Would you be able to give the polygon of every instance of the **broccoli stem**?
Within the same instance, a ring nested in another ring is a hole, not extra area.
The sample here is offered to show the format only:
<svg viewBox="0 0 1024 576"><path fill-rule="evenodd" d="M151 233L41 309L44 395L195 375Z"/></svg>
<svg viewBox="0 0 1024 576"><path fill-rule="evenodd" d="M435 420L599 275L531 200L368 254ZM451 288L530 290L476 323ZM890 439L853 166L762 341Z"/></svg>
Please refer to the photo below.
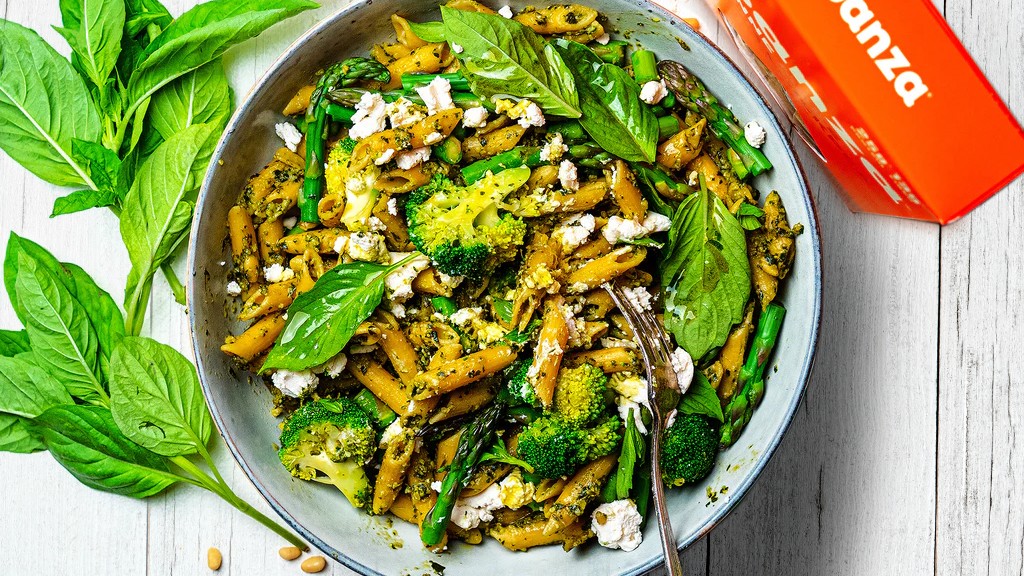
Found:
<svg viewBox="0 0 1024 576"><path fill-rule="evenodd" d="M444 478L435 505L426 515L421 526L421 541L428 547L436 546L444 536L455 504L462 490L467 484L482 454L491 446L496 428L502 420L505 406L499 402L495 402L483 410L468 424L462 429L457 447L452 461Z"/></svg>
<svg viewBox="0 0 1024 576"><path fill-rule="evenodd" d="M472 184L490 172L495 174L505 170L522 166L536 167L543 163L540 157L541 148L533 146L522 146L473 163L460 170L467 184Z"/></svg>
<svg viewBox="0 0 1024 576"><path fill-rule="evenodd" d="M657 63L655 55L652 51L643 49L632 52L631 59L633 67L633 73L635 81L642 86L644 84L651 81L656 81L660 79L657 67Z"/></svg>
<svg viewBox="0 0 1024 576"><path fill-rule="evenodd" d="M708 126L716 136L722 140L736 153L752 175L756 176L772 168L772 164L761 151L750 145L746 140L743 128L730 110L721 104L717 98L709 92L703 83L680 63L671 61L661 61L657 66L671 91L675 94L679 102L690 111L703 115L708 120Z"/></svg>
<svg viewBox="0 0 1024 576"><path fill-rule="evenodd" d="M428 84L436 78L440 77L449 80L452 91L471 91L468 82L460 72L433 74L409 73L403 74L401 78L402 86L404 90L411 90Z"/></svg>
<svg viewBox="0 0 1024 576"><path fill-rule="evenodd" d="M749 421L753 412L763 397L765 385L764 374L768 359L775 345L786 311L782 305L773 303L766 307L759 320L758 327L747 360L738 373L737 385L741 390L731 399L724 412L726 420L722 427L720 444L725 448L735 442L744 427Z"/></svg>
<svg viewBox="0 0 1024 576"><path fill-rule="evenodd" d="M625 59L626 47L628 46L628 42L621 40L613 40L604 45L594 43L590 48L602 61L619 66L622 65Z"/></svg>

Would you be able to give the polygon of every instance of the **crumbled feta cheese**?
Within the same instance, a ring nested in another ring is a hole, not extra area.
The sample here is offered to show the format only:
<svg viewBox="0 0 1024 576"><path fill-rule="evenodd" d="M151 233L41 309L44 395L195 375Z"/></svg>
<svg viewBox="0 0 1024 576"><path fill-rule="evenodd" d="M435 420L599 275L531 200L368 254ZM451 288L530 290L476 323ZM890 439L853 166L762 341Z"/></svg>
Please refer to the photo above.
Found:
<svg viewBox="0 0 1024 576"><path fill-rule="evenodd" d="M667 96L668 92L667 87L664 80L653 81L653 80L644 84L641 90L640 97L641 100L650 105L654 105L658 103Z"/></svg>
<svg viewBox="0 0 1024 576"><path fill-rule="evenodd" d="M453 52L457 54L461 54L464 50L463 46L454 42L450 42L450 47Z"/></svg>
<svg viewBox="0 0 1024 576"><path fill-rule="evenodd" d="M403 97L386 105L386 111L393 128L400 128L410 126L425 118L424 108Z"/></svg>
<svg viewBox="0 0 1024 576"><path fill-rule="evenodd" d="M498 10L498 14L506 18L511 19L514 15L510 6L506 5Z"/></svg>
<svg viewBox="0 0 1024 576"><path fill-rule="evenodd" d="M695 171L691 171L688 176L687 184L692 187L697 187L699 184L699 174Z"/></svg>
<svg viewBox="0 0 1024 576"><path fill-rule="evenodd" d="M274 372L272 376L272 383L277 388L286 396L297 398L311 391L318 384L319 379L313 372L308 370L297 372L282 369Z"/></svg>
<svg viewBox="0 0 1024 576"><path fill-rule="evenodd" d="M455 107L450 93L451 87L449 80L440 76L436 76L428 85L415 88L417 93L423 100L428 109L428 113L432 115L444 110L447 110Z"/></svg>
<svg viewBox="0 0 1024 576"><path fill-rule="evenodd" d="M496 323L480 321L481 322L474 323L473 332L478 341L479 347L482 350L493 344L502 340L507 335L508 331Z"/></svg>
<svg viewBox="0 0 1024 576"><path fill-rule="evenodd" d="M240 285L237 281L232 280L227 284L226 289L226 293L230 296L237 297L242 293L242 289Z"/></svg>
<svg viewBox="0 0 1024 576"><path fill-rule="evenodd" d="M350 235L347 248L348 255L355 260L370 262L389 262L390 258L384 238L379 234L372 232L355 232Z"/></svg>
<svg viewBox="0 0 1024 576"><path fill-rule="evenodd" d="M294 272L290 268L286 268L278 263L276 263L264 268L264 276L267 282L272 283L282 282L292 279L294 276Z"/></svg>
<svg viewBox="0 0 1024 576"><path fill-rule="evenodd" d="M559 181L563 189L571 191L575 191L579 189L578 171L576 165L571 160L564 160L560 163L558 173Z"/></svg>
<svg viewBox="0 0 1024 576"><path fill-rule="evenodd" d="M390 197L387 203L387 207L388 213L394 216L398 216L397 197Z"/></svg>
<svg viewBox="0 0 1024 576"><path fill-rule="evenodd" d="M546 162L557 162L568 150L568 146L564 144L563 138L562 134L556 132L546 143L539 153L540 160Z"/></svg>
<svg viewBox="0 0 1024 576"><path fill-rule="evenodd" d="M489 113L487 109L481 106L465 110L462 121L464 126L468 128L479 128L486 125Z"/></svg>
<svg viewBox="0 0 1024 576"><path fill-rule="evenodd" d="M622 347L634 349L638 349L639 347L635 341L610 337L602 337L599 341L602 348L609 348Z"/></svg>
<svg viewBox="0 0 1024 576"><path fill-rule="evenodd" d="M378 166L384 165L392 159L396 154L396 150L392 148L388 148L376 159L374 160L374 164Z"/></svg>
<svg viewBox="0 0 1024 576"><path fill-rule="evenodd" d="M432 145L436 144L440 142L444 139L444 135L439 132L435 131L426 135L423 139L423 143L426 145Z"/></svg>
<svg viewBox="0 0 1024 576"><path fill-rule="evenodd" d="M497 113L505 113L509 118L517 120L520 125L525 128L533 126L543 126L545 122L542 109L535 103L529 99L525 99L515 102L509 99L500 99L495 102L495 109Z"/></svg>
<svg viewBox="0 0 1024 576"><path fill-rule="evenodd" d="M594 39L594 41L602 45L607 45L610 41L610 36L606 31Z"/></svg>
<svg viewBox="0 0 1024 576"><path fill-rule="evenodd" d="M583 213L577 213L560 223L552 232L551 238L561 243L563 247L563 252L570 253L585 243L591 234L595 231L596 225L595 217L591 214Z"/></svg>
<svg viewBox="0 0 1024 576"><path fill-rule="evenodd" d="M403 427L401 422L401 418L396 418L382 433L379 445L380 448L384 449L390 441L400 436L403 432Z"/></svg>
<svg viewBox="0 0 1024 576"><path fill-rule="evenodd" d="M602 504L595 509L592 515L591 528L597 537L599 544L604 547L612 549L621 549L628 552L636 549L641 543L643 538L641 528L642 518L634 502L628 498Z"/></svg>
<svg viewBox="0 0 1024 576"><path fill-rule="evenodd" d="M534 352L535 362L533 362L527 372L527 376L526 380L531 383L536 381L541 366L547 358L553 355L562 355L563 351L560 345L556 342L552 342L548 340L543 340Z"/></svg>
<svg viewBox="0 0 1024 576"><path fill-rule="evenodd" d="M356 111L351 120L353 125L349 132L349 136L354 139L359 140L386 129L386 105L380 94L375 92L365 92L356 106Z"/></svg>
<svg viewBox="0 0 1024 576"><path fill-rule="evenodd" d="M381 219L376 216L371 216L368 218L366 223L370 231L377 232L381 232L386 231L387 227Z"/></svg>
<svg viewBox="0 0 1024 576"><path fill-rule="evenodd" d="M670 361L676 374L680 392L685 393L692 382L694 374L694 365L691 357L684 349L677 347L670 356Z"/></svg>
<svg viewBox="0 0 1024 576"><path fill-rule="evenodd" d="M671 227L672 222L669 217L659 213L651 211L649 211L642 225L650 234L668 231Z"/></svg>
<svg viewBox="0 0 1024 576"><path fill-rule="evenodd" d="M475 528L482 522L490 522L493 518L492 512L504 506L500 498L500 489L498 484L492 484L478 495L457 499L451 515L451 521L460 527L467 530Z"/></svg>
<svg viewBox="0 0 1024 576"><path fill-rule="evenodd" d="M401 319L406 317L407 312L405 306L402 304L397 303L393 303L390 310L393 315L397 318Z"/></svg>
<svg viewBox="0 0 1024 576"><path fill-rule="evenodd" d="M332 378L336 378L341 375L347 365L347 356L343 353L339 353L316 369L317 372L324 374Z"/></svg>
<svg viewBox="0 0 1024 576"><path fill-rule="evenodd" d="M428 160L432 151L429 146L424 146L399 153L396 159L397 166L403 170L408 170Z"/></svg>
<svg viewBox="0 0 1024 576"><path fill-rule="evenodd" d="M642 420L640 408L640 404L629 399L623 396L618 396L615 400L618 413L623 422L628 422L629 415L631 410L635 416L635 424L639 432L645 436L648 432Z"/></svg>
<svg viewBox="0 0 1024 576"><path fill-rule="evenodd" d="M530 289L538 289L545 290L549 293L553 294L558 292L559 286L551 272L546 265L542 263L534 268L530 273L523 278L523 282L526 287Z"/></svg>
<svg viewBox="0 0 1024 576"><path fill-rule="evenodd" d="M298 130L296 126L289 122L283 122L275 124L275 131L277 135L284 143L287 148L295 153L303 137L302 133Z"/></svg>
<svg viewBox="0 0 1024 576"><path fill-rule="evenodd" d="M643 222L625 219L617 215L610 217L602 231L603 235L607 241L613 245L621 241L626 241L641 237L647 236L653 233L667 231L671 226L671 219L661 214L650 211Z"/></svg>
<svg viewBox="0 0 1024 576"><path fill-rule="evenodd" d="M385 291L389 300L394 303L403 303L413 296L412 283L421 271L429 267L430 261L426 256L421 255L415 258L388 275L385 279ZM391 263L397 263L410 255L410 253L394 252L389 254Z"/></svg>
<svg viewBox="0 0 1024 576"><path fill-rule="evenodd" d="M640 407L643 406L650 410L648 395L648 383L646 379L631 372L620 372L609 378L609 385L617 394L615 401L619 415L625 423L629 415L629 410L633 409L637 417L636 424L638 429L642 434L646 434L647 430L642 421Z"/></svg>
<svg viewBox="0 0 1024 576"><path fill-rule="evenodd" d="M282 222L283 226L286 230L293 228L297 225L298 221L297 217L291 216L292 217L285 218Z"/></svg>
<svg viewBox="0 0 1024 576"><path fill-rule="evenodd" d="M518 118L519 125L525 128L533 126L539 127L544 125L546 121L541 108L535 102L530 102L527 106L522 116Z"/></svg>
<svg viewBox="0 0 1024 576"><path fill-rule="evenodd" d="M644 286L638 286L633 288L624 288L623 291L625 293L627 300L637 308L641 310L652 310L651 304L652 296Z"/></svg>
<svg viewBox="0 0 1024 576"><path fill-rule="evenodd" d="M449 317L450 321L457 326L464 327L471 325L473 321L480 318L483 311L482 307L460 308Z"/></svg>
<svg viewBox="0 0 1024 576"><path fill-rule="evenodd" d="M340 255L344 255L347 251L348 237L344 235L339 235L336 239L332 247L334 251Z"/></svg>
<svg viewBox="0 0 1024 576"><path fill-rule="evenodd" d="M442 487L442 482L438 480L436 481L431 482L430 487L434 492L440 492L440 491Z"/></svg>
<svg viewBox="0 0 1024 576"><path fill-rule="evenodd" d="M377 349L377 345L350 345L348 349L350 354L354 355L359 354L365 354L370 353Z"/></svg>
<svg viewBox="0 0 1024 576"><path fill-rule="evenodd" d="M444 286L454 290L456 288L461 284L465 277L463 276L451 276L435 269L435 273L437 276L439 282Z"/></svg>
<svg viewBox="0 0 1024 576"><path fill-rule="evenodd" d="M587 283L583 282L576 282L568 286L568 291L571 293L577 294L588 291L590 287Z"/></svg>
<svg viewBox="0 0 1024 576"><path fill-rule="evenodd" d="M499 490L499 496L504 506L514 510L522 507L533 501L535 494L535 485L530 482L525 482L519 469L515 469L498 484Z"/></svg>
<svg viewBox="0 0 1024 576"><path fill-rule="evenodd" d="M764 128L756 121L749 121L744 127L744 136L747 142L752 146L756 148L759 148L763 146L766 140L767 134Z"/></svg>

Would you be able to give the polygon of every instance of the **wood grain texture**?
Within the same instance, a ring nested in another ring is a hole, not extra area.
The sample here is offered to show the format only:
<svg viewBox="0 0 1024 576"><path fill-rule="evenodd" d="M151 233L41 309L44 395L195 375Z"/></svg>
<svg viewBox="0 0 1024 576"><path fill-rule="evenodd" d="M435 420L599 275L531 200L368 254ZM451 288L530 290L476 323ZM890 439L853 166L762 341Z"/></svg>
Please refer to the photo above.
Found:
<svg viewBox="0 0 1024 576"><path fill-rule="evenodd" d="M1024 414L1024 380L1012 366L1016 343L1024 339L1024 184L1021 180L967 217L947 228L848 213L834 186L809 154L801 154L817 201L823 236L825 293L822 339L806 400L776 456L747 497L723 524L683 554L687 576L758 574L1024 575ZM183 486L144 502L89 491L46 455L0 455L4 511L0 525L0 574L9 574L27 558L35 559L38 574L204 575L206 548L216 545L224 554L223 574L299 574L298 565L278 558L279 539L211 494ZM48 220L53 198L64 192L40 181L0 154L0 180L4 185L0 222L0 250L12 230L42 242L60 258L82 264L111 293L119 296L129 268L113 216L100 210ZM946 0L944 7L950 23L1019 119L1024 115L1023 3L1017 0ZM274 59L298 34L349 0L328 0L320 10L301 15L228 52L225 58L230 81L240 99ZM182 350L189 350L187 319L158 275L145 332ZM56 1L0 0L3 16L33 28L65 54L67 47L50 26L60 21ZM272 513L222 446L213 453L231 486L266 514ZM709 39L727 42L700 0L661 1L684 16L698 16ZM194 5L196 0L165 2L175 15ZM0 306L0 327L16 323L7 304ZM324 574L353 574L334 562Z"/></svg>

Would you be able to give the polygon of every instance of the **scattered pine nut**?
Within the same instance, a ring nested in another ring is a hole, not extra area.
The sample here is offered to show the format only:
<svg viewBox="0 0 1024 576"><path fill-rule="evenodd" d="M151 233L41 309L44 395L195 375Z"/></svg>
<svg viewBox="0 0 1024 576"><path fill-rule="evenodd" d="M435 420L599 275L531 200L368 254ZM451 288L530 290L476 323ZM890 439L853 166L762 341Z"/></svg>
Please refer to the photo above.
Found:
<svg viewBox="0 0 1024 576"><path fill-rule="evenodd" d="M221 568L222 564L222 555L218 548L214 547L210 547L208 551L207 557L208 567L213 571L217 571Z"/></svg>
<svg viewBox="0 0 1024 576"><path fill-rule="evenodd" d="M699 21L695 18L683 18L682 20L691 27L695 30L699 30L701 26Z"/></svg>
<svg viewBox="0 0 1024 576"><path fill-rule="evenodd" d="M318 573L322 571L326 568L326 559L322 556L312 556L303 561L300 566L303 572L308 573Z"/></svg>
<svg viewBox="0 0 1024 576"><path fill-rule="evenodd" d="M298 547L292 546L287 546L279 549L279 556L283 559L289 561L295 560L301 556L302 552Z"/></svg>

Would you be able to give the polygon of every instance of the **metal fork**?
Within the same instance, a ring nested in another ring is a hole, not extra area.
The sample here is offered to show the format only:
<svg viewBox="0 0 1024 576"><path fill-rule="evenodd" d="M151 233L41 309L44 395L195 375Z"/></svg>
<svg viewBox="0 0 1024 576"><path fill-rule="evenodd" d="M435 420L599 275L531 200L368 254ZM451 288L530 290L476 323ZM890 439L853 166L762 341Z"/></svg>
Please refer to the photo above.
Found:
<svg viewBox="0 0 1024 576"><path fill-rule="evenodd" d="M650 437L650 458L652 469L652 491L668 576L679 576L683 574L675 539L666 505L659 458L663 431L674 414L681 395L676 374L670 359L672 345L652 311L639 309L627 296L620 284L606 283L602 286L609 294L632 330L641 352L646 368L648 383L648 399L653 415Z"/></svg>

